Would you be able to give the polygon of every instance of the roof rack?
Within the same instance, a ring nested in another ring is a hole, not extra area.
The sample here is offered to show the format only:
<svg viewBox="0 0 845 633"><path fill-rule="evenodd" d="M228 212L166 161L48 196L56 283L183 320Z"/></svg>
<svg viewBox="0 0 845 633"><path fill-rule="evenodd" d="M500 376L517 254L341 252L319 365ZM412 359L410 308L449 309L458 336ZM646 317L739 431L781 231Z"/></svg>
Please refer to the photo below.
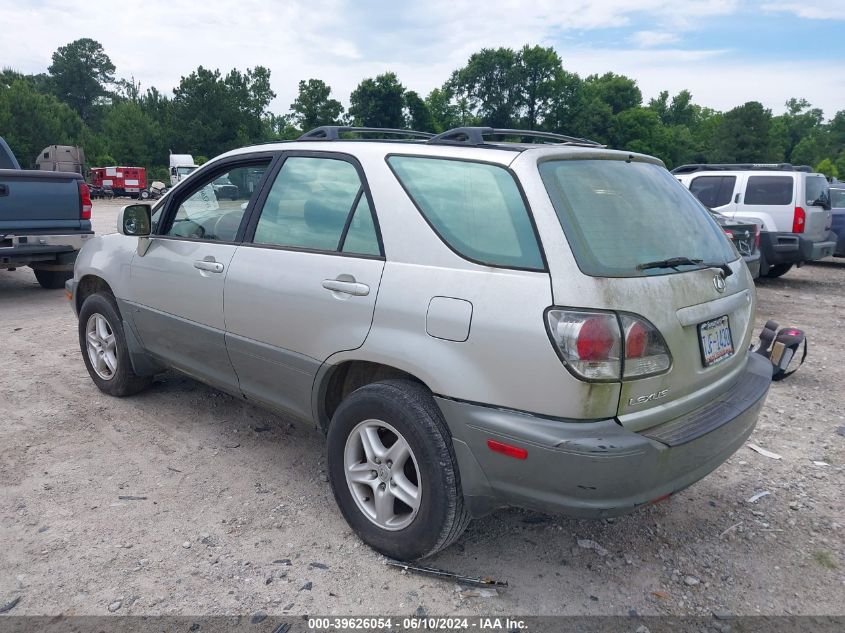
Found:
<svg viewBox="0 0 845 633"><path fill-rule="evenodd" d="M324 140L328 141L337 140L341 140L341 134L351 133L364 134L382 134L396 136L404 136L423 139L432 139L435 135L431 133L411 130L390 128L365 127L343 126L320 126L309 131L301 135L297 140L303 141L308 140Z"/></svg>
<svg viewBox="0 0 845 633"><path fill-rule="evenodd" d="M603 147L604 145L591 140L554 133L534 130L509 129L486 127L458 127L439 134L428 140L428 144L453 144L478 146L489 145L496 145L485 140L485 136L497 136L546 139L562 144Z"/></svg>
<svg viewBox="0 0 845 633"><path fill-rule="evenodd" d="M702 171L773 171L806 172L813 172L813 169L807 165L803 165L795 166L789 163L742 163L740 164L692 164L679 166L671 171L672 174L687 174Z"/></svg>

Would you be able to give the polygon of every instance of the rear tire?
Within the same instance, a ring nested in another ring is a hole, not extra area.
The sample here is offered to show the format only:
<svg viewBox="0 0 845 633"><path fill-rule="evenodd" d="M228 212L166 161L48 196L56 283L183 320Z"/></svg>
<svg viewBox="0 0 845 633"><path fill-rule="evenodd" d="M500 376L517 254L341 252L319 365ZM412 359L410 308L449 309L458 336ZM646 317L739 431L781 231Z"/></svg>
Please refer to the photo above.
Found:
<svg viewBox="0 0 845 633"><path fill-rule="evenodd" d="M781 276L785 274L792 268L793 264L789 263L778 264L770 265L766 276L772 278L776 278Z"/></svg>
<svg viewBox="0 0 845 633"><path fill-rule="evenodd" d="M52 271L48 270L34 269L35 276L39 284L45 289L60 289L65 287L65 282L73 276L73 271Z"/></svg>
<svg viewBox="0 0 845 633"><path fill-rule="evenodd" d="M401 560L415 560L429 556L447 547L463 533L471 517L465 508L451 435L431 394L423 385L407 380L387 380L358 388L342 402L333 416L328 432L327 451L330 482L336 500L346 520L364 542L387 556ZM401 455L394 464L390 458ZM368 448L363 446L368 437Z"/></svg>
<svg viewBox="0 0 845 633"><path fill-rule="evenodd" d="M113 396L122 397L132 395L148 387L152 381L152 376L140 376L134 372L129 354L122 322L114 298L109 295L97 293L87 296L80 310L78 327L80 348L86 368L97 387L103 392Z"/></svg>

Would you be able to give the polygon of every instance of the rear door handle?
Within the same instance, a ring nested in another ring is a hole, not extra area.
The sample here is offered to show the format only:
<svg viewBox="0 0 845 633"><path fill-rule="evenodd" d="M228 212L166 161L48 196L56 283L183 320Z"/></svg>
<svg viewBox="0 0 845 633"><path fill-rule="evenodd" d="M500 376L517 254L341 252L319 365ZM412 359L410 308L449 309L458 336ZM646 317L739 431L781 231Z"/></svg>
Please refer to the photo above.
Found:
<svg viewBox="0 0 845 633"><path fill-rule="evenodd" d="M347 281L335 279L325 279L322 283L322 288L336 292L357 296L365 296L369 294L370 288L368 285L352 281Z"/></svg>
<svg viewBox="0 0 845 633"><path fill-rule="evenodd" d="M0 184L0 196L5 196L9 195L9 189L8 185L4 184Z"/></svg>
<svg viewBox="0 0 845 633"><path fill-rule="evenodd" d="M209 272L218 273L222 273L225 268L223 264L215 261L213 257L212 257L201 260L195 261L193 262L194 267L200 270Z"/></svg>

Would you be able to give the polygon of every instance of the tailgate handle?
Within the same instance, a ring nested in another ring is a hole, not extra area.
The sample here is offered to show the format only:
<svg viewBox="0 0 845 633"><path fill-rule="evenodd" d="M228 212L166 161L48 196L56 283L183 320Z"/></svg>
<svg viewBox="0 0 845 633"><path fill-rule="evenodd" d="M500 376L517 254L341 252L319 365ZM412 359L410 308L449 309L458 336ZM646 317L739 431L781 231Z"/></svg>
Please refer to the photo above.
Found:
<svg viewBox="0 0 845 633"><path fill-rule="evenodd" d="M692 326L714 318L729 314L746 305L750 305L751 299L749 290L743 290L742 292L712 301L683 308L677 310L676 314L682 326Z"/></svg>
<svg viewBox="0 0 845 633"><path fill-rule="evenodd" d="M0 196L8 196L9 194L9 189L8 185L4 184L0 184Z"/></svg>
<svg viewBox="0 0 845 633"><path fill-rule="evenodd" d="M339 279L326 279L322 281L322 287L332 291L357 296L365 296L369 294L370 289L368 285L354 281L354 276L351 281Z"/></svg>

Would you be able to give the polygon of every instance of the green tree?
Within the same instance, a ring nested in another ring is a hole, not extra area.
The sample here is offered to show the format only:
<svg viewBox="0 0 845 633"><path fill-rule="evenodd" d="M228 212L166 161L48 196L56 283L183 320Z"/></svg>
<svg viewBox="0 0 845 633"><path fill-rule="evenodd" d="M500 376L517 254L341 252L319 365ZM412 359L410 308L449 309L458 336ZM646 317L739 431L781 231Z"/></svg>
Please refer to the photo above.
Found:
<svg viewBox="0 0 845 633"><path fill-rule="evenodd" d="M387 72L376 77L364 79L350 95L350 102L349 115L354 125L371 127L403 128L405 121L404 109L405 103L405 88L399 81L395 73Z"/></svg>
<svg viewBox="0 0 845 633"><path fill-rule="evenodd" d="M534 129L546 119L555 103L556 90L560 88L559 80L564 72L560 57L551 47L545 48L538 46L531 47L526 44L519 52L517 57L519 86L522 91L522 105L524 109L523 125L528 129Z"/></svg>
<svg viewBox="0 0 845 633"><path fill-rule="evenodd" d="M303 79L299 83L299 90L297 98L290 107L292 112L292 123L304 131L325 125L338 125L344 109L340 101L330 98L331 88L326 83L318 79L309 79L306 83Z"/></svg>
<svg viewBox="0 0 845 633"><path fill-rule="evenodd" d="M30 82L16 79L9 84L0 84L0 132L12 149L22 167L26 168L34 166L36 157L43 148L53 144L78 144L86 127L78 115L67 105L57 100L54 96L37 92Z"/></svg>
<svg viewBox="0 0 845 633"><path fill-rule="evenodd" d="M720 123L713 131L711 160L716 162L739 163L765 162L771 158L769 133L772 123L771 111L758 102L750 101L727 112L722 117Z"/></svg>
<svg viewBox="0 0 845 633"><path fill-rule="evenodd" d="M160 124L145 112L139 103L132 101L122 101L109 108L104 115L102 131L107 140L109 153L120 164L128 165L149 166L163 163L167 150L162 141Z"/></svg>
<svg viewBox="0 0 845 633"><path fill-rule="evenodd" d="M408 125L411 129L419 131L434 132L436 129L434 118L426 102L414 91L407 91L405 94L405 101L408 114Z"/></svg>
<svg viewBox="0 0 845 633"><path fill-rule="evenodd" d="M839 177L839 171L831 159L825 158L817 164L814 168L816 172L821 173L828 177L828 179Z"/></svg>
<svg viewBox="0 0 845 633"><path fill-rule="evenodd" d="M598 99L610 106L611 110L614 115L628 109L640 106L642 102L642 94L635 81L623 75L619 75L609 72L602 75L590 75L584 81L584 89L587 100Z"/></svg>
<svg viewBox="0 0 845 633"><path fill-rule="evenodd" d="M85 122L90 123L93 118L93 112L96 101L108 93L108 87L114 80L115 67L99 42L89 38L81 38L61 47L52 55L52 63L48 69L56 95L61 100L71 106Z"/></svg>
<svg viewBox="0 0 845 633"><path fill-rule="evenodd" d="M484 49L470 56L466 66L455 71L447 83L447 89L452 92L457 100L465 99L468 106L484 125L501 128L510 128L517 127L524 99L520 86L521 69L519 55L510 48Z"/></svg>

